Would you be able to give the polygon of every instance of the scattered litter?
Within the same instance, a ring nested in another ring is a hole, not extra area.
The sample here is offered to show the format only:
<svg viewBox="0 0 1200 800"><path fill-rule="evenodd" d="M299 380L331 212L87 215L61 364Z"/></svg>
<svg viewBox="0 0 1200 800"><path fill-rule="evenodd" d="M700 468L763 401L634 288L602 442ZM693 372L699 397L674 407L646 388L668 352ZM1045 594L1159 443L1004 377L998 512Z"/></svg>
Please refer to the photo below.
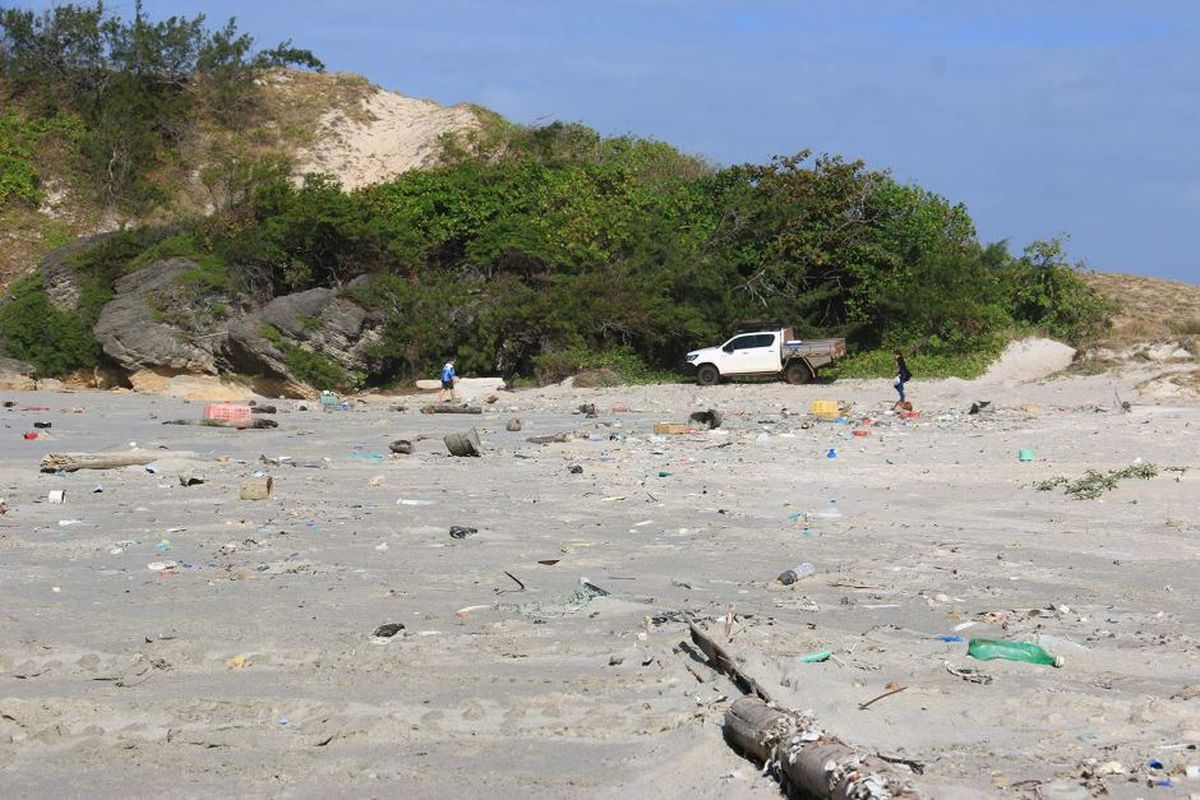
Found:
<svg viewBox="0 0 1200 800"><path fill-rule="evenodd" d="M1052 655L1039 646L1031 643L1005 640L971 639L968 645L968 655L979 660L1000 659L1059 667L1063 667L1063 659Z"/></svg>
<svg viewBox="0 0 1200 800"><path fill-rule="evenodd" d="M682 423L661 422L653 424L653 433L659 435L677 435L689 433L691 430L690 426Z"/></svg>
<svg viewBox="0 0 1200 800"><path fill-rule="evenodd" d="M250 501L267 500L272 494L273 490L273 479L269 476L264 478L253 480L245 483L240 487L239 497L241 500Z"/></svg>
<svg viewBox="0 0 1200 800"><path fill-rule="evenodd" d="M715 429L720 427L723 421L723 415L720 411L713 409L709 409L704 411L693 412L690 416L691 420L710 429Z"/></svg>
<svg viewBox="0 0 1200 800"><path fill-rule="evenodd" d="M447 449L454 457L479 457L483 450L476 429L472 428L464 433L455 433L445 436L443 441Z"/></svg>
<svg viewBox="0 0 1200 800"><path fill-rule="evenodd" d="M169 560L167 561L157 561L148 563L147 566L148 570L161 572L174 569L179 565L176 561Z"/></svg>
<svg viewBox="0 0 1200 800"><path fill-rule="evenodd" d="M66 494L65 490L51 490L48 494L48 501L52 504L63 504L65 501Z"/></svg>
<svg viewBox="0 0 1200 800"><path fill-rule="evenodd" d="M244 655L239 655L226 659L225 664L227 668L234 669L243 669L250 664L249 658Z"/></svg>
<svg viewBox="0 0 1200 800"><path fill-rule="evenodd" d="M181 486L186 487L205 483L205 477L190 471L186 471L179 473L178 478Z"/></svg>
<svg viewBox="0 0 1200 800"><path fill-rule="evenodd" d="M567 467L570 474L578 475L583 473L583 467L578 464L572 464Z"/></svg>
<svg viewBox="0 0 1200 800"><path fill-rule="evenodd" d="M579 593L583 595L583 599L589 600L601 597L610 596L611 592L591 582L586 578L580 578L581 589Z"/></svg>
<svg viewBox="0 0 1200 800"><path fill-rule="evenodd" d="M377 627L373 633L374 636L384 638L390 638L406 628L403 623L386 623Z"/></svg>
<svg viewBox="0 0 1200 800"><path fill-rule="evenodd" d="M947 662L945 665L947 672L966 681L982 685L988 685L992 683L993 677L976 669L971 668L956 667Z"/></svg>
<svg viewBox="0 0 1200 800"><path fill-rule="evenodd" d="M819 651L812 653L796 657L796 660L801 663L820 663L828 660L832 658L833 654L831 651Z"/></svg>
<svg viewBox="0 0 1200 800"><path fill-rule="evenodd" d="M252 408L247 405L227 403L214 403L204 406L202 419L210 421L239 424L249 424L252 416Z"/></svg>
<svg viewBox="0 0 1200 800"><path fill-rule="evenodd" d="M450 537L456 539L464 539L479 532L476 528L455 525L450 527L449 532Z"/></svg>
<svg viewBox="0 0 1200 800"><path fill-rule="evenodd" d="M784 585L791 585L802 579L815 573L816 569L815 565L810 562L802 562L796 566L785 571L777 577L777 581Z"/></svg>
<svg viewBox="0 0 1200 800"><path fill-rule="evenodd" d="M425 499L400 498L396 501L396 505L400 505L414 507L421 507L433 505L433 501Z"/></svg>

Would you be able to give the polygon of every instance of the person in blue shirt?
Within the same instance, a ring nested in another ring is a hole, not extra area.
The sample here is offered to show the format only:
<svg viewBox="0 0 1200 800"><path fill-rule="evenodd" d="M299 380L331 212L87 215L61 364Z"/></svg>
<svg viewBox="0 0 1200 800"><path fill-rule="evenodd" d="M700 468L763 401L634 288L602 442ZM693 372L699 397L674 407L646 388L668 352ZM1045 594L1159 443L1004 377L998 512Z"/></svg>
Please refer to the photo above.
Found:
<svg viewBox="0 0 1200 800"><path fill-rule="evenodd" d="M895 405L897 407L902 407L906 404L905 384L910 380L912 376L901 353L897 350L894 354L897 370L896 380L894 387L898 393L899 399Z"/></svg>
<svg viewBox="0 0 1200 800"><path fill-rule="evenodd" d="M458 377L455 371L454 361L451 357L444 365L441 372L441 391L439 395L439 401L444 402L448 400L457 402L458 398L456 390L456 385Z"/></svg>

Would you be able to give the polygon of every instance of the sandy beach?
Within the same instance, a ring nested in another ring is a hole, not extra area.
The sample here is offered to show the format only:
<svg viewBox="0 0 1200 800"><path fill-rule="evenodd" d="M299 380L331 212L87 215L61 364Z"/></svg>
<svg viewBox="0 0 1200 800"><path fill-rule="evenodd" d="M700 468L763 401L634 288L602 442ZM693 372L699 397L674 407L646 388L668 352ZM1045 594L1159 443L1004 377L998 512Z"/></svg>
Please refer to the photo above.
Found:
<svg viewBox="0 0 1200 800"><path fill-rule="evenodd" d="M420 415L421 397L372 398L329 413L279 400L278 429L246 431L163 425L166 420L199 418L203 404L124 392L4 393L13 404L0 418L0 727L0 784L5 798L230 797L775 798L779 785L723 742L720 722L737 689L686 648L688 618L719 634L733 611L729 647L783 705L812 710L828 729L862 748L922 765L913 781L936 796L1175 798L1200 792L1185 770L1200 763L1200 508L1200 406L1157 404L1136 396L1140 373L1045 378L1009 370L980 381L916 381L909 389L920 415L909 420L888 413L894 394L885 380L794 387L778 383L506 391L480 415ZM134 446L159 454L152 467L42 474L38 462L47 452L127 452ZM1156 464L1158 477L1126 479L1094 500L1033 487L1034 482L1140 464ZM1061 668L968 658L969 637L1035 641L1065 661ZM726 415L721 428L659 437L651 427L711 407ZM487 451L479 458L449 457L441 436L476 426ZM849 403L848 424L814 421L805 412L820 398ZM239 500L239 486L263 474L275 481L269 500ZM775 576L803 561L817 572L786 587ZM391 456L389 441L415 439L412 455ZM547 445L527 440L560 432L572 438ZM899 685L906 688L861 710L858 705ZM373 635L388 622L404 626L394 637ZM808 664L798 658L824 650L833 657ZM966 414L978 400L991 401L990 412ZM478 529L453 539L451 525ZM184 487L181 471L204 480Z"/></svg>

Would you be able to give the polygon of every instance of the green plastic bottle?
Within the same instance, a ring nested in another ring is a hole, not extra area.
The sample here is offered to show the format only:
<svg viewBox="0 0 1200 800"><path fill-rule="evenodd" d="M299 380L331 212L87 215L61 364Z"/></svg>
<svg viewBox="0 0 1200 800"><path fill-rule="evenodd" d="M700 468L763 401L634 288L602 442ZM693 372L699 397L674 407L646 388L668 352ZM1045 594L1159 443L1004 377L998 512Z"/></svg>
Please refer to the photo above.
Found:
<svg viewBox="0 0 1200 800"><path fill-rule="evenodd" d="M972 638L968 646L968 655L979 660L1000 659L1059 667L1063 666L1063 659L1052 655L1040 646L1031 643L1015 641L980 639Z"/></svg>

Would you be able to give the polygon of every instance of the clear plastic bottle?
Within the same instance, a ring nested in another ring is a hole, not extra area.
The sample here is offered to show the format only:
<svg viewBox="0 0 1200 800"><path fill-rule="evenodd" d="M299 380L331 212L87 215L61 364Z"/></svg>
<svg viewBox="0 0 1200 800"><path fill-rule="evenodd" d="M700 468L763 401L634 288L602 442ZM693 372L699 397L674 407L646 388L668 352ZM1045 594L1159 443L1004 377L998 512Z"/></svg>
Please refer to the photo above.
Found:
<svg viewBox="0 0 1200 800"><path fill-rule="evenodd" d="M830 498L828 507L822 511L813 513L813 517L820 519L838 519L842 517L842 514L838 508L836 498Z"/></svg>
<svg viewBox="0 0 1200 800"><path fill-rule="evenodd" d="M976 639L972 638L968 645L968 655L979 660L1000 659L1059 667L1063 666L1063 659L1051 654L1041 647L1032 643L1002 640Z"/></svg>
<svg viewBox="0 0 1200 800"><path fill-rule="evenodd" d="M810 562L803 562L792 568L785 571L778 576L777 580L784 585L790 585L798 581L815 573L816 569L815 565Z"/></svg>

